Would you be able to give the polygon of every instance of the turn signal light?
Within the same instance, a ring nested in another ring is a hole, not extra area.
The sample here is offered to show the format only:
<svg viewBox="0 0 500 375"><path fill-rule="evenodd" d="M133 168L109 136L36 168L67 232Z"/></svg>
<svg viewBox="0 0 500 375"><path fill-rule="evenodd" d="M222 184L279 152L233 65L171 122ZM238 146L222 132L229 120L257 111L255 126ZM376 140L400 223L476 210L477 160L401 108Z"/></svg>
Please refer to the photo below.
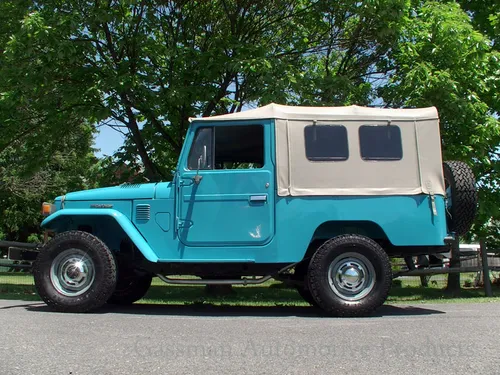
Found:
<svg viewBox="0 0 500 375"><path fill-rule="evenodd" d="M55 205L48 203L44 202L42 205L42 212L43 216L48 216L55 212Z"/></svg>

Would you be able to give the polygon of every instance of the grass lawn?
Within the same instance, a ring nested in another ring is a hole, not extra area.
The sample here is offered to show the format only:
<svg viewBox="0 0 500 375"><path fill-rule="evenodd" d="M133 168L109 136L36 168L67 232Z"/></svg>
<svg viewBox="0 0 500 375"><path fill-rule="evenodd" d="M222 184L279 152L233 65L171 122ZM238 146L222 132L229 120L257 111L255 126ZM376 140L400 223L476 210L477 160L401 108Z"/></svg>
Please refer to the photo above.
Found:
<svg viewBox="0 0 500 375"><path fill-rule="evenodd" d="M153 284L148 293L140 302L148 304L169 304L173 305L192 304L204 304L242 306L308 306L294 289L286 288L280 282L270 281L261 285L249 286L233 286L233 293L223 296L213 296L206 293L204 286L179 286L167 285L155 277ZM484 297L484 289L462 288L459 298L453 298L442 289L433 286L425 288L412 286L408 286L403 278L402 286L396 286L392 289L386 304L412 303L461 302L485 302L500 301L500 287L493 286L494 298ZM21 300L35 301L40 300L33 285L33 279L31 275L22 273L0 273L0 299Z"/></svg>

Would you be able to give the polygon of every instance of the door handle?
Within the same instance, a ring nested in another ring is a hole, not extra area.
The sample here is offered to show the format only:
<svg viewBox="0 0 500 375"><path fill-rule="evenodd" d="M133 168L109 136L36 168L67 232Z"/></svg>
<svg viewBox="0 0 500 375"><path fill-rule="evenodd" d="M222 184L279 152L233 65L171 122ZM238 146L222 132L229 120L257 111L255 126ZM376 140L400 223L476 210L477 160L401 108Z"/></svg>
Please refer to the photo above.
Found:
<svg viewBox="0 0 500 375"><path fill-rule="evenodd" d="M254 195L249 197L251 198L249 199L251 203L262 202L266 202L267 200L267 195Z"/></svg>

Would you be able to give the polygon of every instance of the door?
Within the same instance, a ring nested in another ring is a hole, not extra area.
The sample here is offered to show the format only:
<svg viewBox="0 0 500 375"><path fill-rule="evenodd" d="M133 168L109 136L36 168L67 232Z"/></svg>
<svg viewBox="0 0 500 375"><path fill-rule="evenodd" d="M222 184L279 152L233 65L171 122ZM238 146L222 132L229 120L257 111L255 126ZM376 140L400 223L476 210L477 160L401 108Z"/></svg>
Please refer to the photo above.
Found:
<svg viewBox="0 0 500 375"><path fill-rule="evenodd" d="M247 246L263 245L269 242L274 234L274 167L271 156L271 124L230 124L193 128L194 136L189 153L179 165L178 194L177 198L178 234L181 241L188 246Z"/></svg>

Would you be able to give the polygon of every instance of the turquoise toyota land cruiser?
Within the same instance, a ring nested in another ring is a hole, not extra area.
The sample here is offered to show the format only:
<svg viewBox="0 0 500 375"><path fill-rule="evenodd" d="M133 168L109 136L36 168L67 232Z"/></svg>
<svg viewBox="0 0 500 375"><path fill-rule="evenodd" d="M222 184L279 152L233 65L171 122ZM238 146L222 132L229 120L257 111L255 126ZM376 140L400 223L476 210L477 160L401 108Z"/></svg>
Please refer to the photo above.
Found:
<svg viewBox="0 0 500 375"><path fill-rule="evenodd" d="M477 202L474 177L468 166L461 162L442 162L438 114L435 108L411 109L379 109L360 107L293 107L273 104L234 114L192 119L172 182L130 184L85 191L71 192L55 199L54 205L44 205L47 216L42 224L52 238L42 248L34 265L35 285L41 297L55 311L84 312L96 309L106 303L129 304L143 298L155 276L169 284L258 284L270 279L285 280L295 287L306 301L335 316L357 316L369 314L386 301L392 281L390 258L446 252L450 241L468 231L475 216Z"/></svg>

